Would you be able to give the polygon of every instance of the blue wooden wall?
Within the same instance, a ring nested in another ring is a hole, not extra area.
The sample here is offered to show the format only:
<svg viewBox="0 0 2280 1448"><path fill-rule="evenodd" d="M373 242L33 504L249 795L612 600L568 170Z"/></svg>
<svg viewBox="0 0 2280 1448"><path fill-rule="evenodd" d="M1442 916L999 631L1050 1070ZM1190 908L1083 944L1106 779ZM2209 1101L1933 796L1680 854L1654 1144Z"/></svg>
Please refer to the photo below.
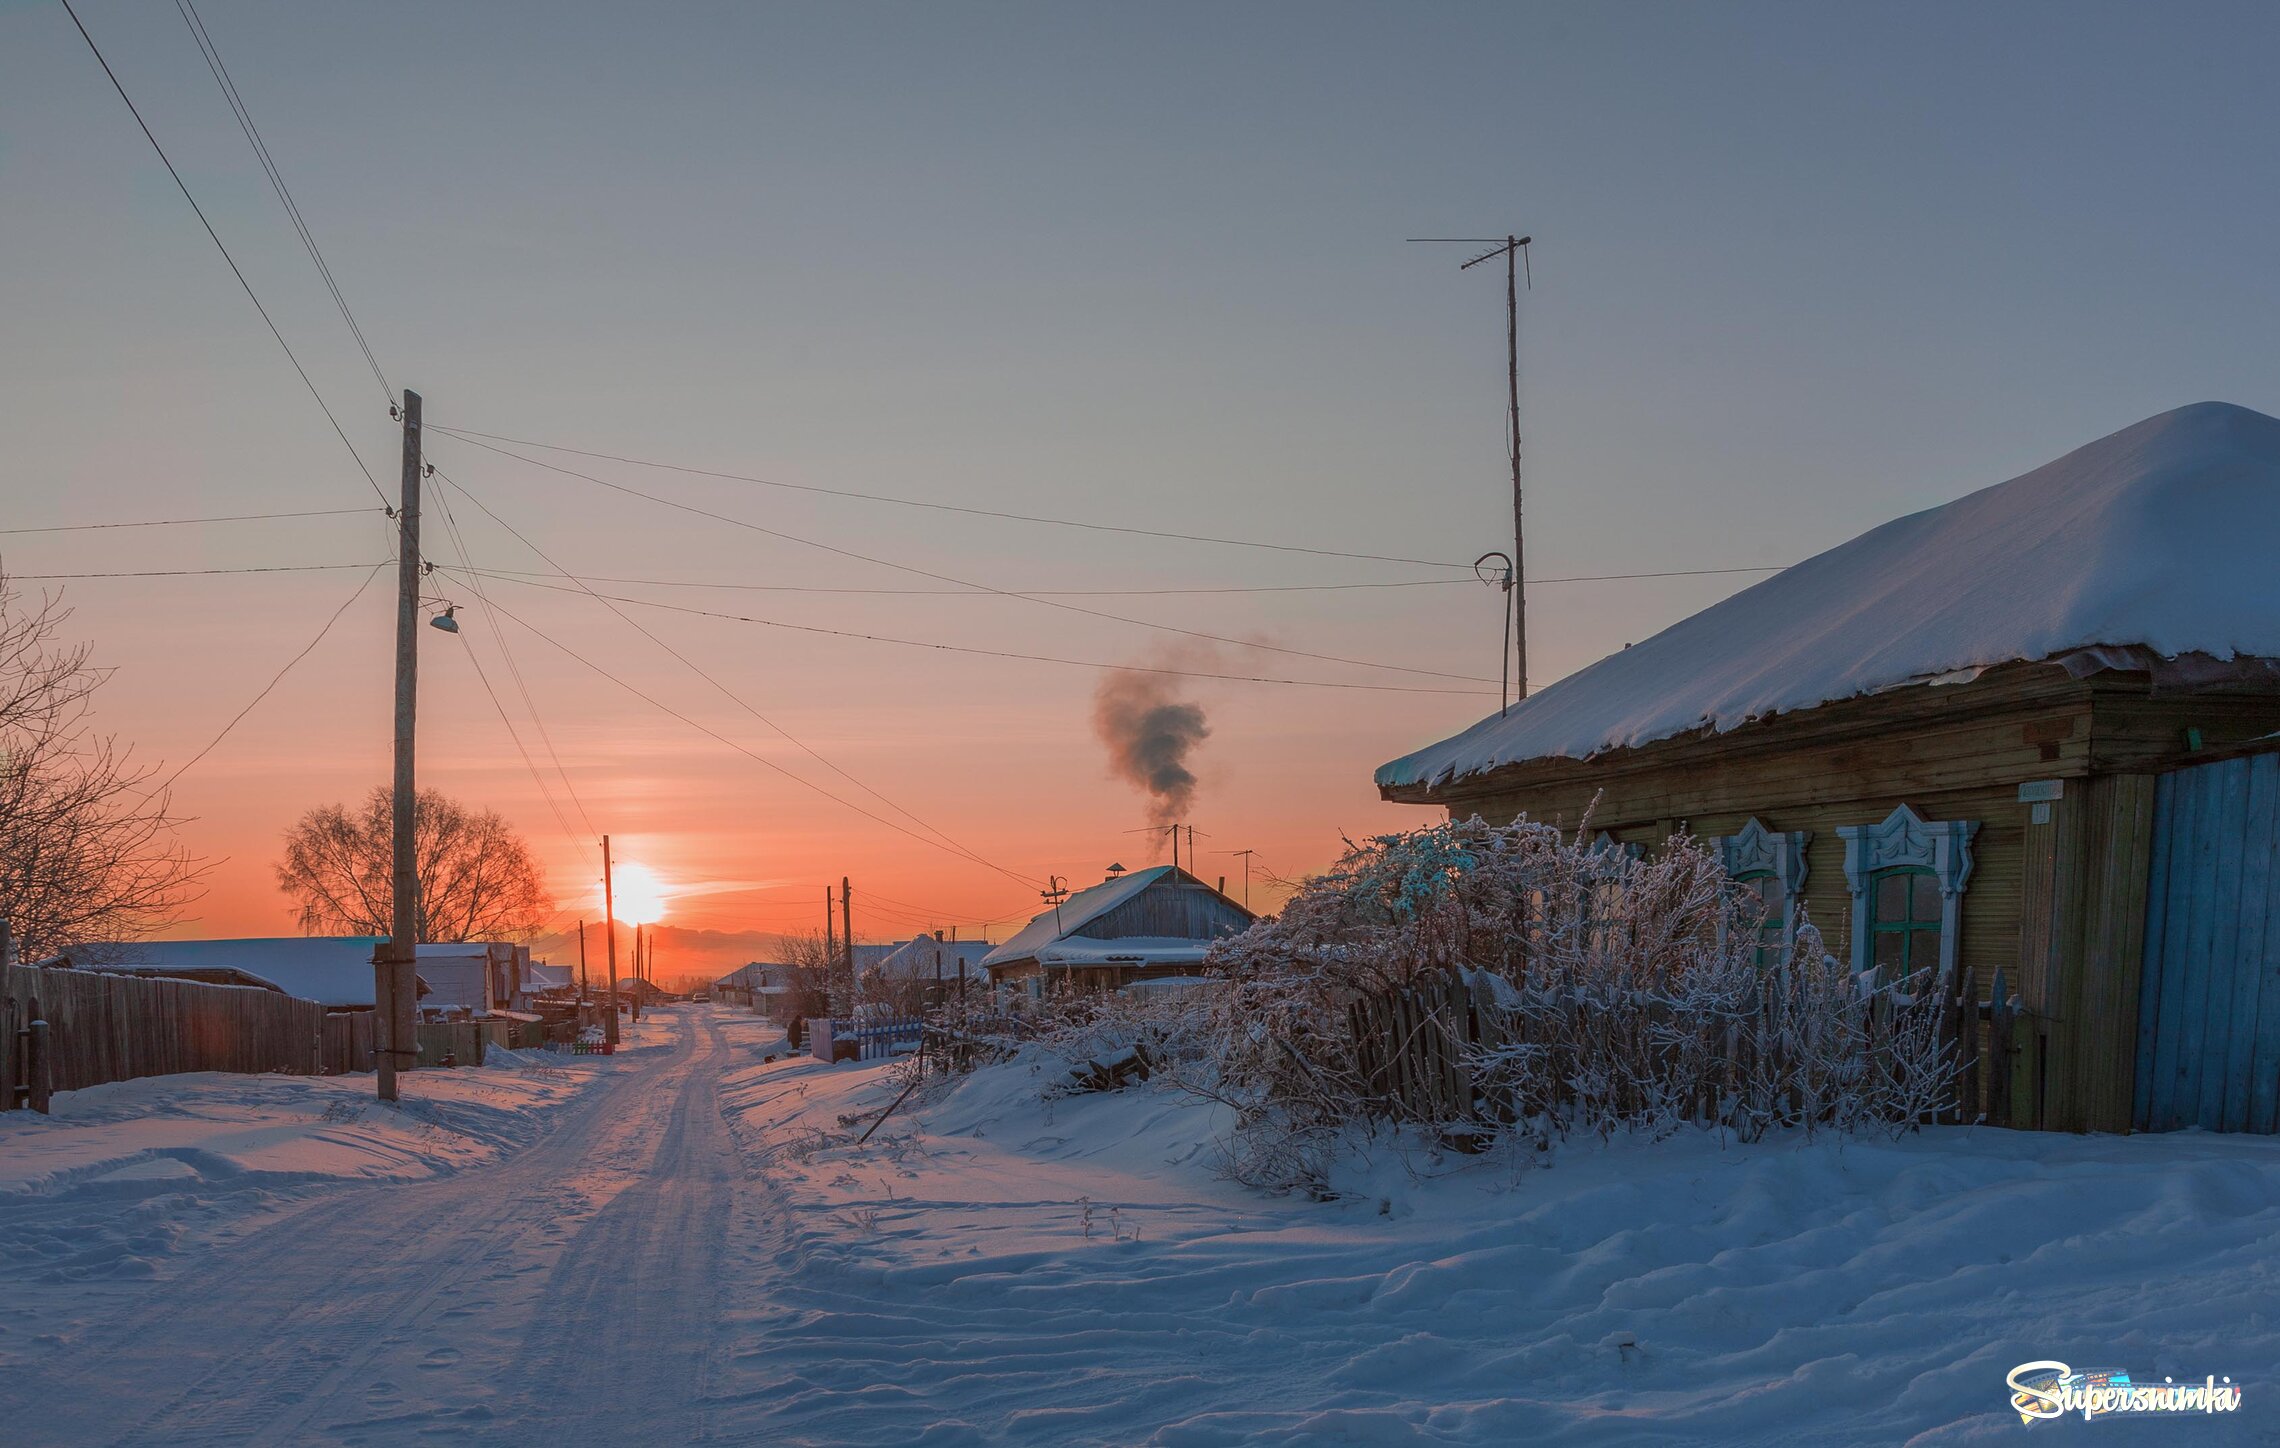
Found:
<svg viewBox="0 0 2280 1448"><path fill-rule="evenodd" d="M2141 995L2134 1118L2138 1129L2165 1130L2195 1126L2214 1131L2274 1133L2280 1119L2280 754L2269 753L2174 771L2157 781Z"/></svg>

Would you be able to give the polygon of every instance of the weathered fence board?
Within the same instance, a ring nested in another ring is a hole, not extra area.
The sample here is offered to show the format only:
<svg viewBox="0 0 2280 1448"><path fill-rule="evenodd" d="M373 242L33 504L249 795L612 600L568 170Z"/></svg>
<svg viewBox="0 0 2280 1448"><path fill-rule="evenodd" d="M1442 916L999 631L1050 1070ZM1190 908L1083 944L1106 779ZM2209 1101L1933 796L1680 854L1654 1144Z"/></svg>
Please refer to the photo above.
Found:
<svg viewBox="0 0 2280 1448"><path fill-rule="evenodd" d="M320 1004L260 989L62 969L0 965L0 1021L8 1025L0 1051L0 1110L13 1105L23 1069L15 1031L29 1022L32 1002L48 1025L48 1076L54 1090L71 1090L130 1078L200 1071L313 1074L326 1068L326 1013ZM366 1025L364 1069L369 1069L369 1029ZM352 1059L345 1046L340 1061Z"/></svg>

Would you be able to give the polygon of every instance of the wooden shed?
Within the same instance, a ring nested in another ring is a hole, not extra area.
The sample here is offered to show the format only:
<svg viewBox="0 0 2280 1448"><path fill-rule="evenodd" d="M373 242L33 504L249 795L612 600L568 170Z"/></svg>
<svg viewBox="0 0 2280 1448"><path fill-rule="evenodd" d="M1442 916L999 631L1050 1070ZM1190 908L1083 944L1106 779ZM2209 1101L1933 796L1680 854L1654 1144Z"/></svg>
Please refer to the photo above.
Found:
<svg viewBox="0 0 2280 1448"><path fill-rule="evenodd" d="M1651 850L1676 832L1709 841L1768 901L1768 939L1788 938L1808 915L1831 951L1860 970L1941 972L2017 999L2029 1017L2010 1062L2014 1125L2074 1130L2202 1128L2272 1133L2280 1120L2280 568L2280 421L2238 407L2203 403L2147 420L2024 476L1870 531L1544 689L1508 711L1379 770L1381 795L1469 816L1582 824L1614 846Z"/></svg>
<svg viewBox="0 0 2280 1448"><path fill-rule="evenodd" d="M1008 941L990 951L981 961L994 982L1019 982L1037 993L1059 984L1084 989L1116 989L1134 980L1171 977L1195 972L1215 940L1243 932L1257 918L1246 908L1177 866L1164 865L1117 876L1075 893L1039 915Z"/></svg>

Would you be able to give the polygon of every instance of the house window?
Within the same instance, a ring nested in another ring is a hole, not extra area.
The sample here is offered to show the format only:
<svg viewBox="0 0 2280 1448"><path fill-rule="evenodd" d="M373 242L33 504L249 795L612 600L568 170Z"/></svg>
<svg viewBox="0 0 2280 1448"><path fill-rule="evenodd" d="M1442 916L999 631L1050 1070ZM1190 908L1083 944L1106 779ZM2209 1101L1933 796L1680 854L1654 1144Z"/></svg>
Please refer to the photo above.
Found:
<svg viewBox="0 0 2280 1448"><path fill-rule="evenodd" d="M1937 877L1930 869L1909 867L1883 871L1875 876L1870 894L1871 960L1889 980L1904 979L1918 971L1938 966L1945 911Z"/></svg>
<svg viewBox="0 0 2280 1448"><path fill-rule="evenodd" d="M1761 969L1776 964L1789 939L1790 927L1787 889L1781 879L1770 872L1758 872L1740 877L1738 881L1757 902L1761 911L1757 932L1756 962Z"/></svg>
<svg viewBox="0 0 2280 1448"><path fill-rule="evenodd" d="M1889 979L1933 967L1944 982L1956 973L1961 898L1973 870L1972 841L1979 828L1978 821L1927 821L1903 803L1880 824L1841 827L1838 832L1845 842L1845 870L1852 897L1851 960L1856 973L1877 969Z"/></svg>
<svg viewBox="0 0 2280 1448"><path fill-rule="evenodd" d="M1753 816L1736 835L1715 837L1710 841L1729 877L1756 897L1762 909L1758 931L1757 963L1762 967L1776 963L1792 941L1807 871L1806 849L1813 835L1806 831L1774 832Z"/></svg>

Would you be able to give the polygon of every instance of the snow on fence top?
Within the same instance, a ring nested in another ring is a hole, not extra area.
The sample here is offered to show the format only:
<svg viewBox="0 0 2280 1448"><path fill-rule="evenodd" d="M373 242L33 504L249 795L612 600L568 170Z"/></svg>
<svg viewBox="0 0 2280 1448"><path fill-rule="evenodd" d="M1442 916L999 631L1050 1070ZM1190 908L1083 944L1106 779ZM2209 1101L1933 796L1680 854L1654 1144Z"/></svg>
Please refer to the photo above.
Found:
<svg viewBox="0 0 2280 1448"><path fill-rule="evenodd" d="M2280 658L2280 419L2227 403L2203 402L2151 417L2012 480L1883 525L1782 572L1536 693L1509 712L1380 767L1380 786L1431 786L1512 763L1548 757L1585 758L1702 729L1724 732L1749 721L1889 688L2100 646L2141 647L2159 655Z"/></svg>

